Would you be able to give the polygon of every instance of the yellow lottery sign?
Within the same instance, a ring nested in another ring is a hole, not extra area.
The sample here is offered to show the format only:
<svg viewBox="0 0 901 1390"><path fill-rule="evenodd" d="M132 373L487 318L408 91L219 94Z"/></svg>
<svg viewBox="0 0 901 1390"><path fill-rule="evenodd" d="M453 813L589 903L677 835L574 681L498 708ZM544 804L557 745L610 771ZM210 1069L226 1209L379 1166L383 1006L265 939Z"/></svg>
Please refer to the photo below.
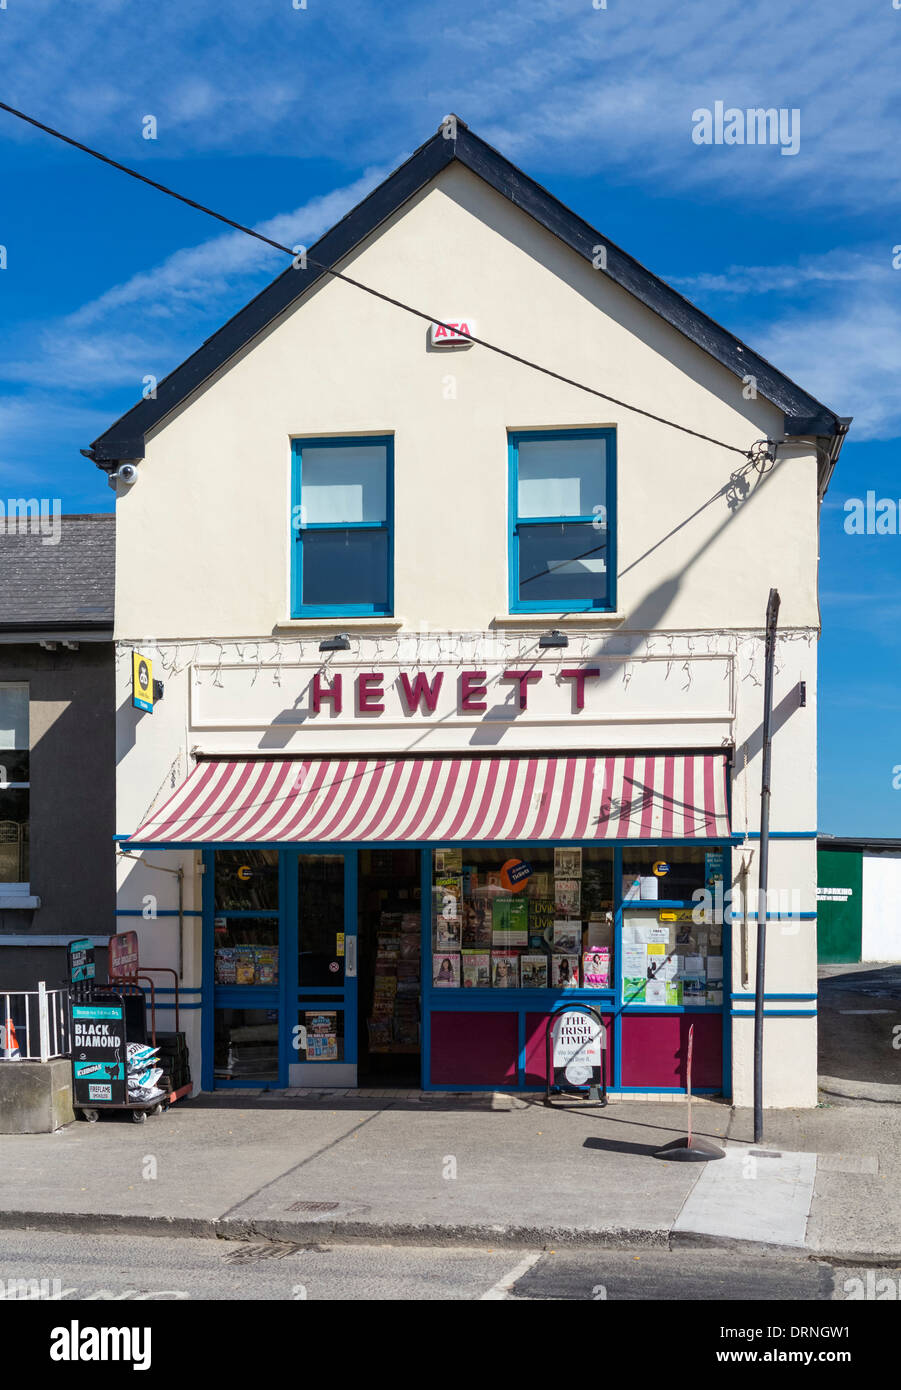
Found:
<svg viewBox="0 0 901 1390"><path fill-rule="evenodd" d="M133 651L133 696L132 703L134 707L149 712L153 712L153 681L152 660L138 652Z"/></svg>

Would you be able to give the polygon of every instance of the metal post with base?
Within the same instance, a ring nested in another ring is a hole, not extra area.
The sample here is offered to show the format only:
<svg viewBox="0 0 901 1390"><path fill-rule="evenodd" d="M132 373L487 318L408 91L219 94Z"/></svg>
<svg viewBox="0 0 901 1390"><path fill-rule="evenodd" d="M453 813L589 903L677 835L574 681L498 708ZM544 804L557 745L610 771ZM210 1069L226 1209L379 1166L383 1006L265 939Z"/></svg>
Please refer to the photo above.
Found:
<svg viewBox="0 0 901 1390"><path fill-rule="evenodd" d="M691 1083L693 1040L693 1025L690 1024L688 1038L687 1065L687 1106L688 1110L687 1137L673 1141L654 1153L654 1157L668 1161L685 1162L704 1162L724 1158L726 1152L718 1146L705 1140L694 1137L692 1131L692 1088Z"/></svg>

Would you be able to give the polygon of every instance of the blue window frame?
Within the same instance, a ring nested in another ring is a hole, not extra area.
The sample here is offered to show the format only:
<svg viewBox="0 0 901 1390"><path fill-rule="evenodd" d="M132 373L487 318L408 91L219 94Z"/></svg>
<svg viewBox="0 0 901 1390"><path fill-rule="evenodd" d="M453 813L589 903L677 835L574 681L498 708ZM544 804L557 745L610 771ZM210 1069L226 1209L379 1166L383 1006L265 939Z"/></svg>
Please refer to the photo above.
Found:
<svg viewBox="0 0 901 1390"><path fill-rule="evenodd" d="M509 611L513 612L610 611L615 607L615 431L611 429L575 429L571 430L511 432L508 437L509 493Z"/></svg>
<svg viewBox="0 0 901 1390"><path fill-rule="evenodd" d="M322 616L389 615L393 613L393 439L387 436L293 440L291 539L292 552L291 599L293 617Z"/></svg>

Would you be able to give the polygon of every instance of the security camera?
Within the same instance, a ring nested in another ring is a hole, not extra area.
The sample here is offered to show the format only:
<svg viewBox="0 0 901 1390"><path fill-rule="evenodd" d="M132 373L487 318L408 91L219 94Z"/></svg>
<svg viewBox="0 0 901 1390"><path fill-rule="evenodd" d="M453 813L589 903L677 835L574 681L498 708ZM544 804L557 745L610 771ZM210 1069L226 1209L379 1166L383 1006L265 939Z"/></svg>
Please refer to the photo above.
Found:
<svg viewBox="0 0 901 1390"><path fill-rule="evenodd" d="M116 479L126 485L131 485L137 480L138 474L138 468L136 464L130 463L124 463L119 466L114 475Z"/></svg>

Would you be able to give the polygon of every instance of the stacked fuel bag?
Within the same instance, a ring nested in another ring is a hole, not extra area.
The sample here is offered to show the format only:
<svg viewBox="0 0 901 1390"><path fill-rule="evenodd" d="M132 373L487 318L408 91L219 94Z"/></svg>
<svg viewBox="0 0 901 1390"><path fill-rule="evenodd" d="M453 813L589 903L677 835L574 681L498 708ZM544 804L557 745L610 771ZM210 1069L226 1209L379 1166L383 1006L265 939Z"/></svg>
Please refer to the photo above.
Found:
<svg viewBox="0 0 901 1390"><path fill-rule="evenodd" d="M127 1076L128 1102L148 1103L166 1094L158 1084L163 1074L163 1069L158 1065L159 1057L159 1048L150 1045L131 1042L127 1046L128 1061Z"/></svg>

